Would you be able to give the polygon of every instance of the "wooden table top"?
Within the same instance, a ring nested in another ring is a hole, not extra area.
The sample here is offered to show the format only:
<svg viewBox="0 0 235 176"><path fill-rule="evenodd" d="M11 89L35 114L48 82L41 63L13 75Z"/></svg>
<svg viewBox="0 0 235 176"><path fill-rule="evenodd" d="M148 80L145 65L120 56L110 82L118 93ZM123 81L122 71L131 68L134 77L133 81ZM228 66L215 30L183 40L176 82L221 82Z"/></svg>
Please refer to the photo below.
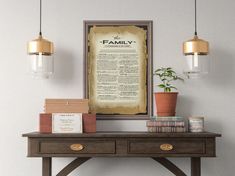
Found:
<svg viewBox="0 0 235 176"><path fill-rule="evenodd" d="M61 133L52 133L48 134L36 132L34 132L23 134L23 137L37 138L40 137L46 138L65 137L108 137L187 137L192 138L197 137L221 137L221 134L209 132L191 133L192 132L176 133L158 133L142 132L138 132L116 131L108 131L110 132L106 132L86 133L65 133L67 134Z"/></svg>

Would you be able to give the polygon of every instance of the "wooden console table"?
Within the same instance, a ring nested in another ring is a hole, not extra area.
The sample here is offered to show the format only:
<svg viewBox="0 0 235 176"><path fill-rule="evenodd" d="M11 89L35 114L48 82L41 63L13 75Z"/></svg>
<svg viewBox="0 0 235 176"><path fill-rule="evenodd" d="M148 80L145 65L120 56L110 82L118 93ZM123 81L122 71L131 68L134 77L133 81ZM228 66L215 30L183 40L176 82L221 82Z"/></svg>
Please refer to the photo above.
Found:
<svg viewBox="0 0 235 176"><path fill-rule="evenodd" d="M23 134L23 136L28 138L28 157L42 157L42 176L51 176L52 161L52 157L78 157L57 174L57 176L66 176L83 163L93 157L150 157L164 166L176 176L187 176L184 172L165 157L191 157L191 176L201 176L201 157L216 157L216 145L215 138L222 136L218 134L206 132L200 133L158 133L136 132L118 132L71 134L42 134L35 132L33 133Z"/></svg>

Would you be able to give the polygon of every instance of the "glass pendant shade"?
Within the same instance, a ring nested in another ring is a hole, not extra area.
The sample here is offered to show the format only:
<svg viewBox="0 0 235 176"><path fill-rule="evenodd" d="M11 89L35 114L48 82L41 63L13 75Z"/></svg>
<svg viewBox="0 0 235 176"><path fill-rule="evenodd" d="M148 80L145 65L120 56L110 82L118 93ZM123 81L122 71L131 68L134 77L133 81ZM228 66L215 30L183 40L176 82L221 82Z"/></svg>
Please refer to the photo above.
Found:
<svg viewBox="0 0 235 176"><path fill-rule="evenodd" d="M210 65L208 57L204 55L199 55L196 53L193 54L195 55L188 55L186 56L187 68L184 72L188 77L189 78L199 78L209 73L209 67Z"/></svg>
<svg viewBox="0 0 235 176"><path fill-rule="evenodd" d="M31 72L33 77L36 78L48 78L53 74L54 68L54 61L53 57L54 49L53 43L41 37L43 36L39 35L40 36L36 39L28 43L28 53L30 57L31 67Z"/></svg>
<svg viewBox="0 0 235 176"><path fill-rule="evenodd" d="M209 59L207 56L207 55L209 52L209 43L206 41L198 38L196 34L194 37L194 38L183 43L183 52L186 57L187 67L187 69L183 72L190 78L197 78L202 76L209 73Z"/></svg>

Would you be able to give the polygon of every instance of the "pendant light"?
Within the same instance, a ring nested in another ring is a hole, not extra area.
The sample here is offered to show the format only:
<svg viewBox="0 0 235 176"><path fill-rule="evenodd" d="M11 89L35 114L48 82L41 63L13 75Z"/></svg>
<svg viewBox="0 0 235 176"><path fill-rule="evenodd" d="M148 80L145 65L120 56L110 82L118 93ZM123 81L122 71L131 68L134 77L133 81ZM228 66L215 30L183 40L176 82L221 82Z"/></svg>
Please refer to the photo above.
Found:
<svg viewBox="0 0 235 176"><path fill-rule="evenodd" d="M208 73L209 71L209 58L205 56L208 55L209 51L209 44L208 42L204 40L199 38L197 34L197 0L195 0L194 6L195 14L195 27L194 38L187 41L183 43L183 52L186 57L188 69L183 72L189 77L187 78L197 78Z"/></svg>
<svg viewBox="0 0 235 176"><path fill-rule="evenodd" d="M42 37L42 33L41 29L42 23L42 0L40 0L40 29L38 38L29 42L27 47L28 49L28 53L30 57L31 67L32 76L36 78L49 78L50 75L52 75L54 68L54 61L53 57L54 49L53 43L47 40Z"/></svg>

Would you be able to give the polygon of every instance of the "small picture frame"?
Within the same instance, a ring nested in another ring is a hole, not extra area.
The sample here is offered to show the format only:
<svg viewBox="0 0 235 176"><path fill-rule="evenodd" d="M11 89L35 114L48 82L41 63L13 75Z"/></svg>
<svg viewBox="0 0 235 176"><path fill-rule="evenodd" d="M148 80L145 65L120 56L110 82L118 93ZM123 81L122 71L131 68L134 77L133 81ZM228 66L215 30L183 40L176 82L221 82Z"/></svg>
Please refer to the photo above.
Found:
<svg viewBox="0 0 235 176"><path fill-rule="evenodd" d="M81 133L83 132L82 119L82 113L53 113L52 116L52 133Z"/></svg>

